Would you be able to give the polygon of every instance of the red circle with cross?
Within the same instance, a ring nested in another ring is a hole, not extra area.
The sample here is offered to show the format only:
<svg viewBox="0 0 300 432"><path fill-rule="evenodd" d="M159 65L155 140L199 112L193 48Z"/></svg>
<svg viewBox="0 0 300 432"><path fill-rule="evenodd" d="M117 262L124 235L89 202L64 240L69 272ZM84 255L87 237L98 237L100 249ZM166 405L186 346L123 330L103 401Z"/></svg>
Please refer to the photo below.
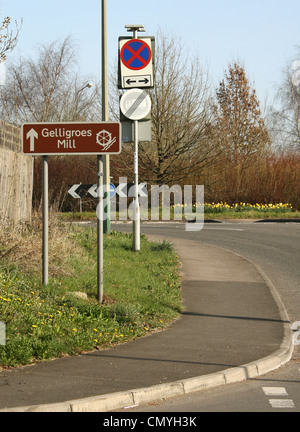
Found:
<svg viewBox="0 0 300 432"><path fill-rule="evenodd" d="M150 63L152 56L151 49L147 43L141 39L132 39L125 43L121 51L120 57L122 62L128 69L135 70L139 70L143 69Z"/></svg>

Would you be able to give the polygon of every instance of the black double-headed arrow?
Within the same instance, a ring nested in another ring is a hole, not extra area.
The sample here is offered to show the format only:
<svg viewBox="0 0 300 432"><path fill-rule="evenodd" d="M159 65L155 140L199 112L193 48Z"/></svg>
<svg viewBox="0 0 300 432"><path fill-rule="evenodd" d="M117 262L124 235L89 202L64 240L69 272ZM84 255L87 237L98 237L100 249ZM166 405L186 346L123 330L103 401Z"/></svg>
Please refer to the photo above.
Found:
<svg viewBox="0 0 300 432"><path fill-rule="evenodd" d="M141 80L133 80L129 79L125 82L129 85L137 83L144 83L145 85L149 83L149 79L147 78L145 78Z"/></svg>

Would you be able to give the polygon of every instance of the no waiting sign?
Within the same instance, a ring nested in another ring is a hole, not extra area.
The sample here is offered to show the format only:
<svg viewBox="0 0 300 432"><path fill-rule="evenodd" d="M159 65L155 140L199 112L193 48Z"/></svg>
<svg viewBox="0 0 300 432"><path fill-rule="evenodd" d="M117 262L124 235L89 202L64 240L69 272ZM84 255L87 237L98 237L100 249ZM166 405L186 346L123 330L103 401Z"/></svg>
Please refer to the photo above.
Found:
<svg viewBox="0 0 300 432"><path fill-rule="evenodd" d="M154 61L154 39L153 37L133 39L119 37L119 89L142 88L152 88L154 85L153 71L154 69L153 65Z"/></svg>
<svg viewBox="0 0 300 432"><path fill-rule="evenodd" d="M147 42L143 40L139 39L132 39L125 43L121 51L121 60L125 67L131 70L139 70L144 69L148 65L152 58L151 49Z"/></svg>

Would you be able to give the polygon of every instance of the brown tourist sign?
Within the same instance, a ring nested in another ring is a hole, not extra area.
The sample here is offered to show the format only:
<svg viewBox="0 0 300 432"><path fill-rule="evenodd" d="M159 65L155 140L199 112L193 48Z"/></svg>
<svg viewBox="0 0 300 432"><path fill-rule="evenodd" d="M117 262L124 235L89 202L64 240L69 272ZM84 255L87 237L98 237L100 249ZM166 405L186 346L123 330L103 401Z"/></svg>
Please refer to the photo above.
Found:
<svg viewBox="0 0 300 432"><path fill-rule="evenodd" d="M99 155L112 154L119 154L121 151L121 125L117 122L103 122L99 123L85 122L80 123L66 122L60 123L23 123L21 132L23 153L29 155L80 155L95 154Z"/></svg>

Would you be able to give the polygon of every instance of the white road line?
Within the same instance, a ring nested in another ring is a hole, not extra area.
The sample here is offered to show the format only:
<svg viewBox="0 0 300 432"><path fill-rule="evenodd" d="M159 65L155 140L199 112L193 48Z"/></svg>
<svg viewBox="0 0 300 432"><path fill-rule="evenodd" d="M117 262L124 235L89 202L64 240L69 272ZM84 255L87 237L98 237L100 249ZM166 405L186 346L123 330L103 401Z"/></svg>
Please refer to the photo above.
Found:
<svg viewBox="0 0 300 432"><path fill-rule="evenodd" d="M275 408L283 408L281 409L290 408L295 408L295 406L293 400L283 399L270 399L269 401L272 407Z"/></svg>
<svg viewBox="0 0 300 432"><path fill-rule="evenodd" d="M270 396L286 396L289 394L285 391L287 390L283 387L264 387L262 388L265 394L265 395Z"/></svg>
<svg viewBox="0 0 300 432"><path fill-rule="evenodd" d="M215 230L222 231L220 230L227 231L237 231L242 232L246 230L242 229L234 228L216 227L209 227L205 226L204 229L207 230Z"/></svg>
<svg viewBox="0 0 300 432"><path fill-rule="evenodd" d="M269 403L271 404L272 408L283 409L291 408L295 408L295 406L293 400L289 399L269 399ZM288 394L285 388L283 387L261 387L264 392L266 396L273 396L283 397L288 396Z"/></svg>

